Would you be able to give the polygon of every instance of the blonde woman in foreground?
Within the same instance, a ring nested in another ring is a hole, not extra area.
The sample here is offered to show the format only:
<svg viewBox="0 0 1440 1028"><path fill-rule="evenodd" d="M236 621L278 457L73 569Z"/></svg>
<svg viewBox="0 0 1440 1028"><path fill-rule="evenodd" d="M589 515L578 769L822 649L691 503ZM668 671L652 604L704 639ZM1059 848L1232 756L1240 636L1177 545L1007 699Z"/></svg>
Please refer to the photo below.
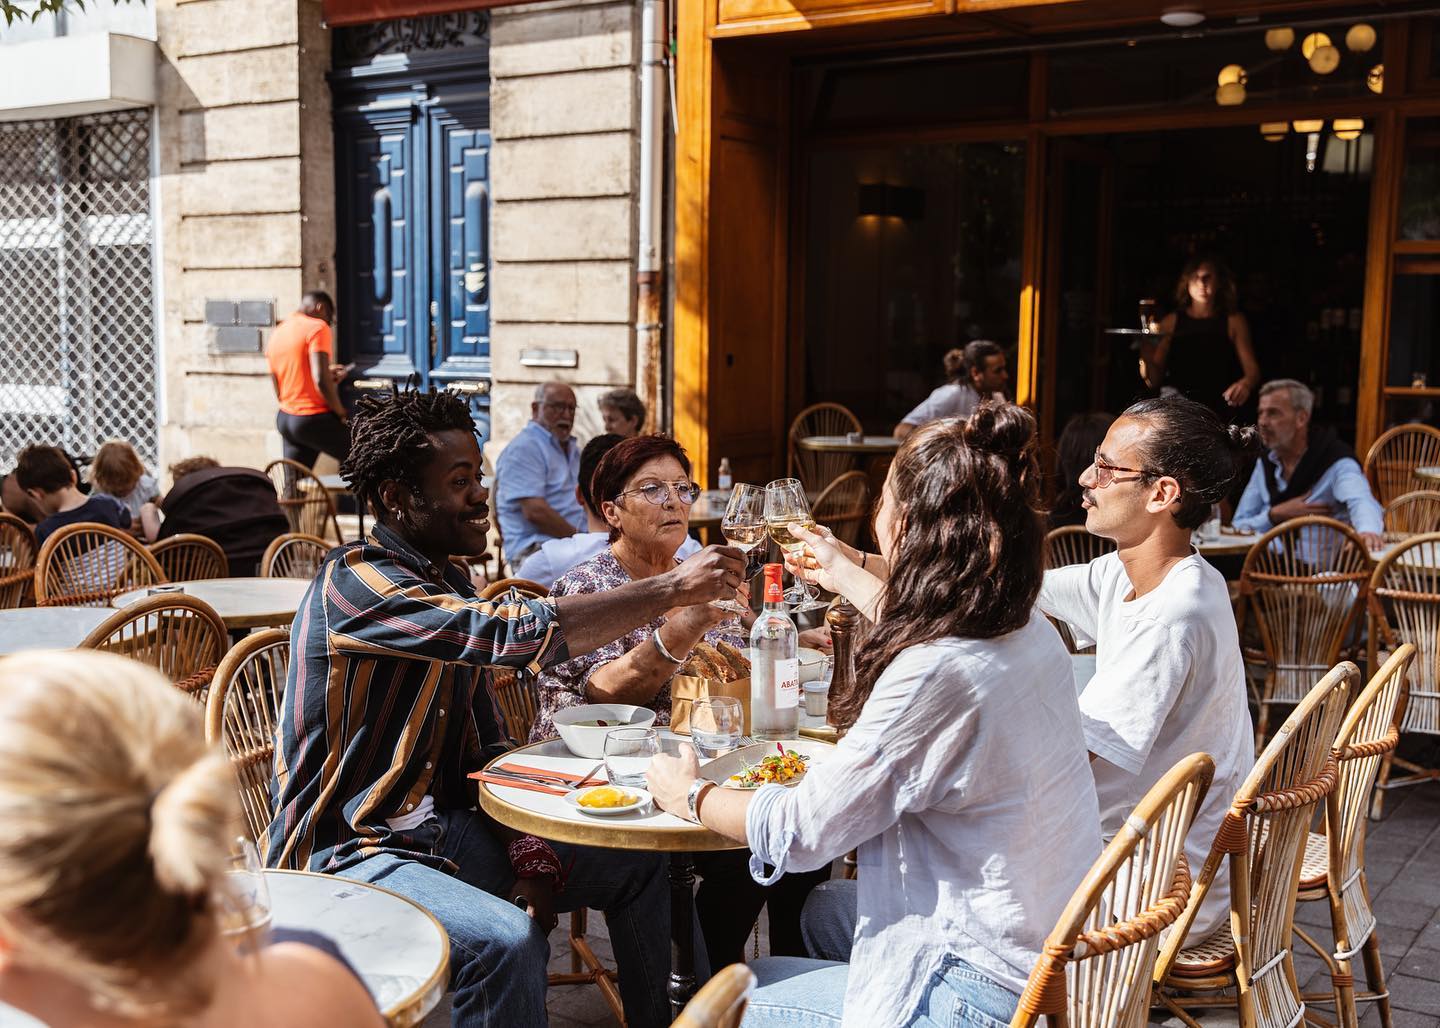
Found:
<svg viewBox="0 0 1440 1028"><path fill-rule="evenodd" d="M379 1026L383 1023L364 987L342 964L316 949L296 943L276 943L244 957L219 931L216 898L228 863L228 842L240 821L235 783L225 755L204 745L199 709L152 670L123 658L91 652L34 652L0 659L0 852L0 999L56 1028L130 1026Z"/></svg>

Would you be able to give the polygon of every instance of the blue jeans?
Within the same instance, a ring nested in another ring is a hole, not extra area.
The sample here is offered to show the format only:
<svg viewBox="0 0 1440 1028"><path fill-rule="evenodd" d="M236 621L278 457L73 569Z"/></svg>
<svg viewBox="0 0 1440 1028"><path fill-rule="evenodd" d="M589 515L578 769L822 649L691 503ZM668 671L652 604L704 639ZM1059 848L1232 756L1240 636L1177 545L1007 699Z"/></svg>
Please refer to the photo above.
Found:
<svg viewBox="0 0 1440 1028"><path fill-rule="evenodd" d="M835 880L818 886L807 901L802 917L802 930L810 953L828 959L770 958L751 964L759 982L743 1021L744 1028L832 1028L841 1024L848 977L848 963L857 917L855 881ZM946 956L926 984L919 1003L904 1024L909 1028L1007 1028L1018 1004L1018 997L958 957Z"/></svg>
<svg viewBox="0 0 1440 1028"><path fill-rule="evenodd" d="M472 811L436 811L436 817L409 833L419 840L433 839L431 851L457 864L455 876L390 854L381 854L338 872L341 876L377 884L410 898L429 910L445 928L451 942L451 986L454 991L453 1023L457 1028L488 1025L525 1026L546 1024L548 941L535 922L504 893L515 881L505 849L482 816ZM555 898L558 912L584 907L604 911L616 957L620 992L628 1024L641 1028L671 1023L666 988L669 971L669 897L665 861L658 855L607 851L553 844L563 863L570 867L564 890Z"/></svg>

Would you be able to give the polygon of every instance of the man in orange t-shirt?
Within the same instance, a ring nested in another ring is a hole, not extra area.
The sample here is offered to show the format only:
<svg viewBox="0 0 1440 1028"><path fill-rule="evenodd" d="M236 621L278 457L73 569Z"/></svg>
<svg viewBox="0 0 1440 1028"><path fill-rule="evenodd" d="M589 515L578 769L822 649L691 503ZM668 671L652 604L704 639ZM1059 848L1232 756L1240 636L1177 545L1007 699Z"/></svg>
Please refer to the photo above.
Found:
<svg viewBox="0 0 1440 1028"><path fill-rule="evenodd" d="M312 468L320 451L343 461L349 452L348 416L338 396L338 383L348 371L350 366L332 365L334 302L326 292L312 291L302 297L301 308L274 328L265 351L279 406L276 424L282 439L284 456Z"/></svg>

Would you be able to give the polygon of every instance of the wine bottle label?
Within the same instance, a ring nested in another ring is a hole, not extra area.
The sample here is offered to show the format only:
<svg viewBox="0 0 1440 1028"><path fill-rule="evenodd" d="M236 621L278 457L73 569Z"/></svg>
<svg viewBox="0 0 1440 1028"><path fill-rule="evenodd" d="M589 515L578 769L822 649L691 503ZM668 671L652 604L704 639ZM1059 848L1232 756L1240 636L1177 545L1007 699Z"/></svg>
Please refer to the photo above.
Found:
<svg viewBox="0 0 1440 1028"><path fill-rule="evenodd" d="M779 710L798 707L800 695L799 670L799 658L777 660L774 662L775 708Z"/></svg>

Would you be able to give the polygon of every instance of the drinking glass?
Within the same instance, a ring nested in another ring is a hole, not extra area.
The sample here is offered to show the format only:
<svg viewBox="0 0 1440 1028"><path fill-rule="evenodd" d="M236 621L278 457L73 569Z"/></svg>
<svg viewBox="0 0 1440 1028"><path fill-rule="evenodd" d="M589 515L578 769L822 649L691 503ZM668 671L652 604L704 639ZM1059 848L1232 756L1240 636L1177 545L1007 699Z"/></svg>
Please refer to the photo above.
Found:
<svg viewBox="0 0 1440 1028"><path fill-rule="evenodd" d="M253 842L248 837L238 836L231 841L227 870L217 896L218 920L221 932L243 951L249 952L260 949L267 943L272 914L271 902L261 862Z"/></svg>
<svg viewBox="0 0 1440 1028"><path fill-rule="evenodd" d="M757 486L738 482L734 487L722 520L721 531L729 545L747 554L758 546L766 537L766 526L764 510L765 491ZM714 605L731 613L742 614L747 613L747 608L734 599L713 601Z"/></svg>
<svg viewBox="0 0 1440 1028"><path fill-rule="evenodd" d="M786 554L798 556L805 544L790 532L791 524L813 531L815 524L802 483L795 479L774 480L766 486L764 507L766 524L771 537ZM818 609L824 606L800 576L793 576L793 585L784 595L792 613Z"/></svg>
<svg viewBox="0 0 1440 1028"><path fill-rule="evenodd" d="M744 729L743 709L738 698L721 696L701 698L692 701L690 720L691 740L698 754L703 759L712 759L738 748Z"/></svg>
<svg viewBox="0 0 1440 1028"><path fill-rule="evenodd" d="M641 788L645 786L645 775L652 757L660 751L658 732L651 728L626 728L607 732L604 745L604 757L608 778L612 784L624 787Z"/></svg>

